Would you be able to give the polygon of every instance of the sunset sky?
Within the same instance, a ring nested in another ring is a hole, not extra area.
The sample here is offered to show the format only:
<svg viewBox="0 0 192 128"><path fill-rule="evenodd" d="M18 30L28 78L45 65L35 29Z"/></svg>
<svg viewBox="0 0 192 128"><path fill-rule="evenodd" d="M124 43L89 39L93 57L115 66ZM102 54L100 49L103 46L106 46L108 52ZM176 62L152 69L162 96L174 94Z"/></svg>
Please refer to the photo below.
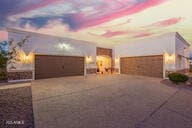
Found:
<svg viewBox="0 0 192 128"><path fill-rule="evenodd" d="M120 42L129 42L135 40L139 40L163 34L169 32L179 32L190 44L192 41L192 0L0 0L0 29L4 29L7 27L14 28L59 36L66 37L94 42L100 44L113 45ZM0 31L0 38L3 38L7 35L2 31Z"/></svg>

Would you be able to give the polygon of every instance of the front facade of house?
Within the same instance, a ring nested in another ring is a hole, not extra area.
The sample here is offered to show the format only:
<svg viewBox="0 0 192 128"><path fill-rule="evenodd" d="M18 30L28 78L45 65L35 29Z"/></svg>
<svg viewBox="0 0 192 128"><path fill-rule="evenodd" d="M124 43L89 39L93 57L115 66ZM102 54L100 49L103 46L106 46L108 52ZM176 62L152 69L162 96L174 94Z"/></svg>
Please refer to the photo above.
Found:
<svg viewBox="0 0 192 128"><path fill-rule="evenodd" d="M122 74L140 75L158 77L166 77L167 73L175 71L179 71L183 72L189 69L189 44L177 33L171 33L147 40L144 40L135 42L116 44L118 45L103 48L96 45L96 43L64 38L41 34L23 31L12 29L7 29L8 33L8 40L12 39L16 42L19 41L26 36L29 36L28 41L23 44L22 51L21 62L15 64L16 69L10 69L10 63L7 67L8 75L8 82L21 81L49 78L68 76L84 75L113 73Z"/></svg>

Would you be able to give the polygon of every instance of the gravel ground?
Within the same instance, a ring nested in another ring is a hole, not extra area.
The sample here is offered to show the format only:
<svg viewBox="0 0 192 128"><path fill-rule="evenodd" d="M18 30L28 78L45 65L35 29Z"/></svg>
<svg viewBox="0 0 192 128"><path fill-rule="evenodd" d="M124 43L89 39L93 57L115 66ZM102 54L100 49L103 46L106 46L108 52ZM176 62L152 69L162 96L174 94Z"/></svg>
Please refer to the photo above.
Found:
<svg viewBox="0 0 192 128"><path fill-rule="evenodd" d="M31 87L20 87L22 88L6 89L0 90L0 128L34 128L34 121L32 103L32 98Z"/></svg>

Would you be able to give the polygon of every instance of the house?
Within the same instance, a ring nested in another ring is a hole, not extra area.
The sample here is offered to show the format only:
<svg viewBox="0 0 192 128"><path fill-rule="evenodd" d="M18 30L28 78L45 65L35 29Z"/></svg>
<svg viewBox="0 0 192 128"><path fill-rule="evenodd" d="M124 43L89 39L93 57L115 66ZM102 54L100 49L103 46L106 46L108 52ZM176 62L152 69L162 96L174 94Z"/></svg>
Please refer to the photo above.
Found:
<svg viewBox="0 0 192 128"><path fill-rule="evenodd" d="M18 81L22 81L38 79L50 78L68 76L82 75L101 74L106 74L111 72L119 74L125 74L140 75L158 77L165 78L169 72L186 72L189 68L189 45L179 33L169 33L149 39L139 41L119 43L117 45L109 47L102 47L97 45L97 43L71 39L31 32L23 31L15 29L7 29L8 37L7 41L13 39L15 43L20 40L26 36L28 36L28 40L23 45L20 57L21 61L15 64L16 69L12 69L10 63L7 67L8 75L8 82Z"/></svg>

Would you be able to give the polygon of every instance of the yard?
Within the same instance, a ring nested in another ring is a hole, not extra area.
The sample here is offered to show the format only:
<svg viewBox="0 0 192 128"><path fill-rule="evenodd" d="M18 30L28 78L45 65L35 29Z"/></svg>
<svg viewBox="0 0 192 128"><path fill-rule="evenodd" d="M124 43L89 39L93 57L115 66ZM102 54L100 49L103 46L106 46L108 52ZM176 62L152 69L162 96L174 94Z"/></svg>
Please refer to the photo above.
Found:
<svg viewBox="0 0 192 128"><path fill-rule="evenodd" d="M31 88L30 86L26 86L24 87L14 88L4 89L0 89L0 128L34 128L34 119L33 115L32 102ZM1 88L3 87L1 86L0 86ZM15 85L10 85L13 86Z"/></svg>

